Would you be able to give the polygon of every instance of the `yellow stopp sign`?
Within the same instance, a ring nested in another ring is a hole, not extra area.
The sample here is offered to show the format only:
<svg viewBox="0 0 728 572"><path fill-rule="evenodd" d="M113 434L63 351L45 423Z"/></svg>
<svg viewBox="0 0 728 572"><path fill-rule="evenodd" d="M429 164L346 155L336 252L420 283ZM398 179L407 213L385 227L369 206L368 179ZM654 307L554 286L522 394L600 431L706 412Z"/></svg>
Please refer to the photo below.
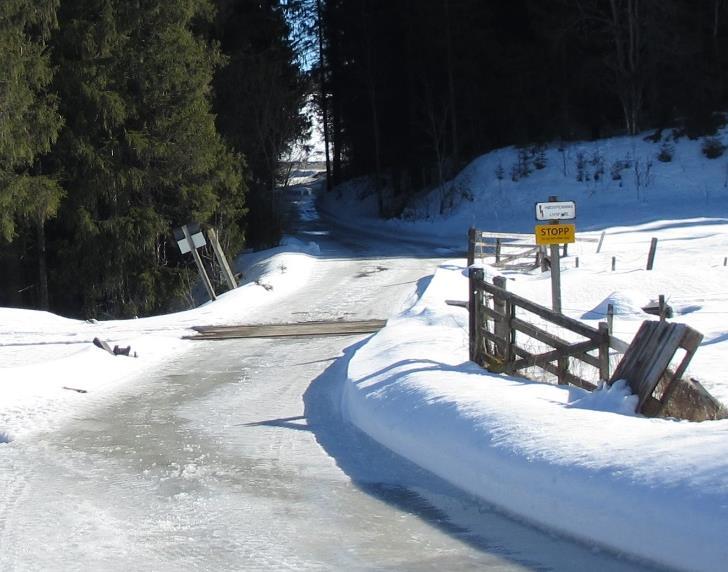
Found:
<svg viewBox="0 0 728 572"><path fill-rule="evenodd" d="M546 225L535 225L535 233L536 243L539 245L545 245L575 243L575 224L548 224Z"/></svg>

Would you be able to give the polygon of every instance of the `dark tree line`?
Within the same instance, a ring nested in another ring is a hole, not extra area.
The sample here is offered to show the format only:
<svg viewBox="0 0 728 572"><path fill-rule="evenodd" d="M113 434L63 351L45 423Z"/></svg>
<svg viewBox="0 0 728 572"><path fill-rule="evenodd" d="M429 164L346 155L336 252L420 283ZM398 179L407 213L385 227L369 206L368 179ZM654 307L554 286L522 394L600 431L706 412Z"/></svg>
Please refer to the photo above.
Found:
<svg viewBox="0 0 728 572"><path fill-rule="evenodd" d="M321 101L325 102L328 132L332 141L331 169L335 182L359 174L375 173L378 186L392 191L395 197L381 193L383 214L395 213L404 196L429 185L438 185L472 157L495 147L559 139L572 140L676 126L690 136L712 132L728 106L728 4L723 0L519 0L505 2L486 0L320 0L323 43L318 69L323 81Z"/></svg>
<svg viewBox="0 0 728 572"><path fill-rule="evenodd" d="M296 65L285 16L277 0L1 0L0 5L0 202L0 305L25 305L88 317L144 315L164 310L189 287L188 266L170 236L173 228L194 220L215 226L229 254L237 253L245 242L273 241L276 229L272 208L255 207L270 196L278 167L278 157L305 127L299 115L308 83Z"/></svg>

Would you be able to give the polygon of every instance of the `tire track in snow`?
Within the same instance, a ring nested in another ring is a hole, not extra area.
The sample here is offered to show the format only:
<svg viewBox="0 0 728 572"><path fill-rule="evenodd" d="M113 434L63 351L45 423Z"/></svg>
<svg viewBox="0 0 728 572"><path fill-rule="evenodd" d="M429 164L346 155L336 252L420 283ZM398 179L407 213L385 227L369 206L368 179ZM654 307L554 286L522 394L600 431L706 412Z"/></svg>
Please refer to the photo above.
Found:
<svg viewBox="0 0 728 572"><path fill-rule="evenodd" d="M6 457L2 462L0 470L0 570L15 569L17 545L14 540L14 530L19 506L22 500L28 485L27 479L23 473L12 460ZM10 446L0 445L0 452L13 454L8 450Z"/></svg>

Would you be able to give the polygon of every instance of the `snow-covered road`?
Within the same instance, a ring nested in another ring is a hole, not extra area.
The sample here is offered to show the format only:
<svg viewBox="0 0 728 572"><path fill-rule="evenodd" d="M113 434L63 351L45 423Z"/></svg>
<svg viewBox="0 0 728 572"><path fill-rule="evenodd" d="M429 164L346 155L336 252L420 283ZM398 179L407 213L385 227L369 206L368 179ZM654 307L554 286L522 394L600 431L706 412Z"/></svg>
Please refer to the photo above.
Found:
<svg viewBox="0 0 728 572"><path fill-rule="evenodd" d="M482 570L634 570L640 567L518 523L384 449L340 418L340 393L348 359L363 337L350 337L199 342L177 360L116 392L88 396L88 404L55 430L37 433L3 445L0 477L0 570ZM321 246L321 256L307 284L282 304L250 314L250 322L386 318L411 302L439 260L405 243L358 239L349 233L328 238L324 228L310 221L300 231Z"/></svg>

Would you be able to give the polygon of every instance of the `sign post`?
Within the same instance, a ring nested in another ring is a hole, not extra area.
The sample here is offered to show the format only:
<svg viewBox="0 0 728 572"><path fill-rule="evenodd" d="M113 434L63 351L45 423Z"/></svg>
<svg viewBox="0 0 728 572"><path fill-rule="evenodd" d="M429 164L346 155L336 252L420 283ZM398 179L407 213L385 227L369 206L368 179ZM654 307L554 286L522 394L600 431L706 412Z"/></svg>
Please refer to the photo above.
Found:
<svg viewBox="0 0 728 572"><path fill-rule="evenodd" d="M549 196L549 202L536 203L535 207L536 220L541 221L549 220L549 224L536 225L535 229L536 243L540 245L549 245L550 249L552 308L555 312L561 313L560 255L559 244L566 244L575 242L575 224L560 224L560 221L574 219L576 215L576 207L574 201L558 201L557 196Z"/></svg>
<svg viewBox="0 0 728 572"><path fill-rule="evenodd" d="M204 246L206 242L198 224L194 223L189 225L183 225L180 229L175 229L174 234L181 252L183 254L191 252L197 267L198 271L210 298L213 302L217 298L211 282L206 272L199 254L197 248Z"/></svg>
<svg viewBox="0 0 728 572"><path fill-rule="evenodd" d="M220 243L215 229L211 227L208 231L208 237L213 248L214 253L222 270L223 275L225 278L230 289L233 290L238 286Z"/></svg>

